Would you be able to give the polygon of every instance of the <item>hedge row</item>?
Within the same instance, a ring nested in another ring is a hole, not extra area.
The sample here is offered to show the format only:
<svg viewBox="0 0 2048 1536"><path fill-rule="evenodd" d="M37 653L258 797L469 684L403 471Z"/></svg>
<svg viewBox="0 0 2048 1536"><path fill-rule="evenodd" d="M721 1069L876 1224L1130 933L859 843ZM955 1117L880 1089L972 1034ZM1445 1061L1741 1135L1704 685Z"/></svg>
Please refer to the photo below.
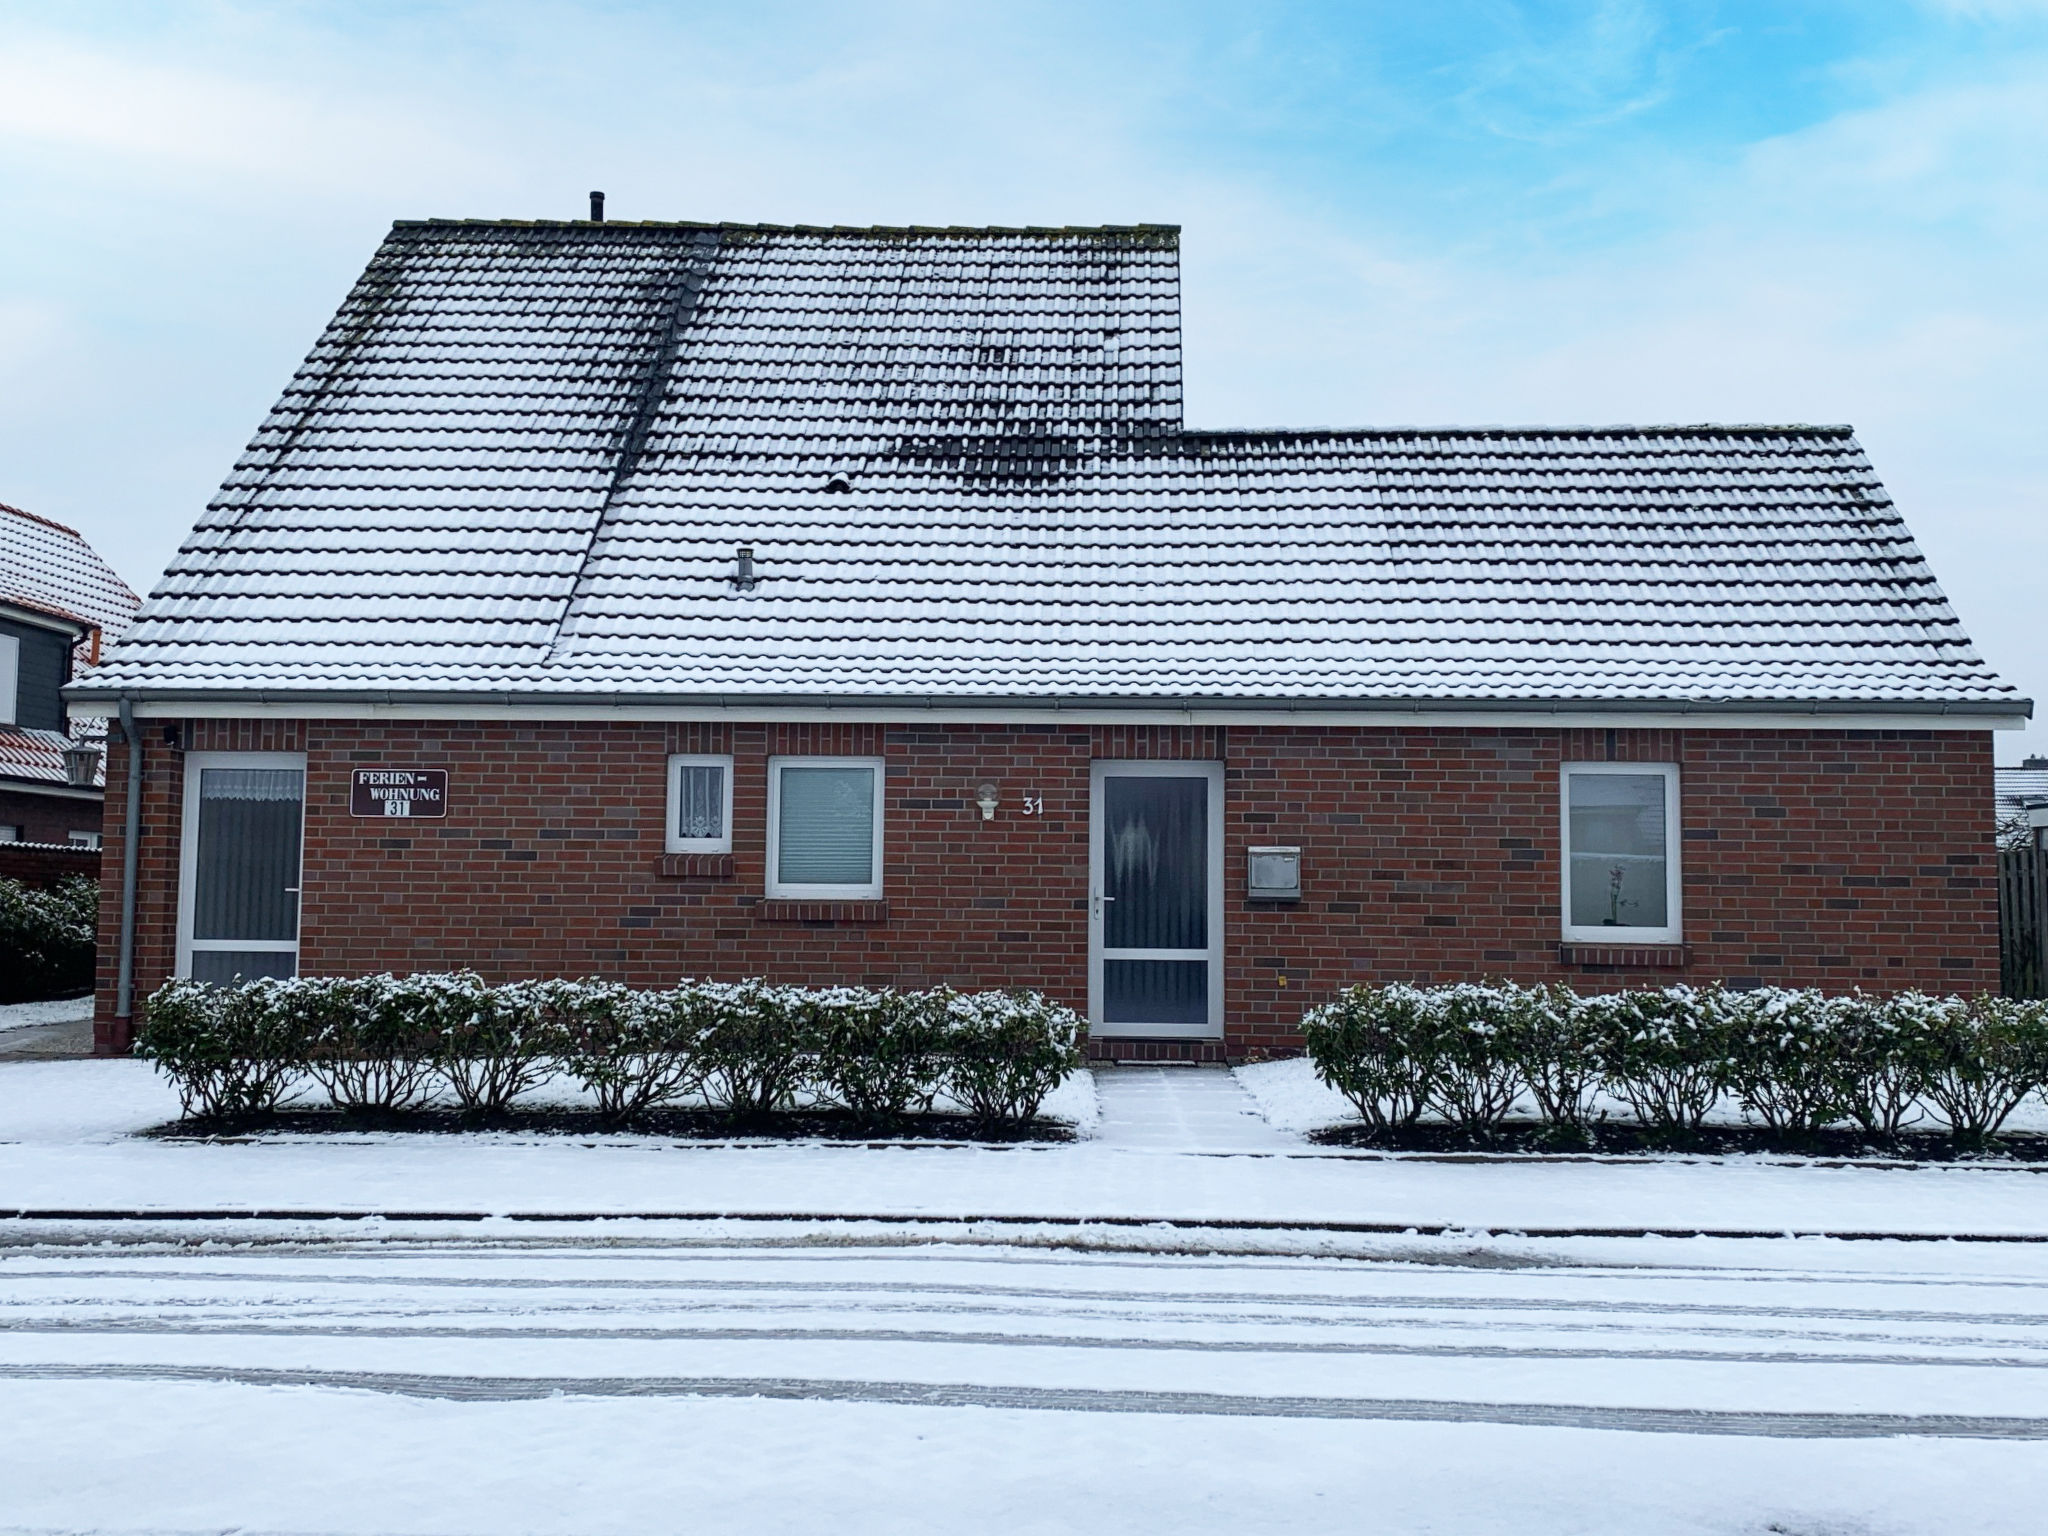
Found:
<svg viewBox="0 0 2048 1536"><path fill-rule="evenodd" d="M93 988L99 891L98 882L86 876L70 876L46 891L11 879L0 879L0 1004L80 995Z"/></svg>
<svg viewBox="0 0 2048 1536"><path fill-rule="evenodd" d="M637 991L606 981L548 980L491 986L471 972L264 980L223 987L173 980L151 996L135 1050L174 1080L187 1117L237 1116L273 1110L288 1092L309 1079L344 1111L405 1111L445 1094L474 1115L495 1115L558 1070L581 1082L611 1124L690 1097L744 1120L789 1107L803 1097L883 1126L932 1109L943 1094L988 1128L1028 1125L1051 1090L1080 1063L1084 1022L1073 1011L1030 993L899 992L691 982L663 991Z"/></svg>
<svg viewBox="0 0 2048 1536"><path fill-rule="evenodd" d="M1563 987L1502 984L1354 987L1303 1019L1308 1050L1321 1079L1344 1094L1376 1130L1407 1130L1428 1114L1470 1134L1492 1135L1526 1092L1549 1125L1570 1139L1583 1138L1595 1119L1596 1094L1621 1099L1649 1131L1677 1138L1696 1135L1713 1107L1728 1094L1771 1130L1795 1138L1846 1124L1883 1139L1936 1116L1962 1147L1982 1145L2029 1095L2048 1085L2048 1002L1924 995L1828 995L1808 990L1675 987L1579 997Z"/></svg>

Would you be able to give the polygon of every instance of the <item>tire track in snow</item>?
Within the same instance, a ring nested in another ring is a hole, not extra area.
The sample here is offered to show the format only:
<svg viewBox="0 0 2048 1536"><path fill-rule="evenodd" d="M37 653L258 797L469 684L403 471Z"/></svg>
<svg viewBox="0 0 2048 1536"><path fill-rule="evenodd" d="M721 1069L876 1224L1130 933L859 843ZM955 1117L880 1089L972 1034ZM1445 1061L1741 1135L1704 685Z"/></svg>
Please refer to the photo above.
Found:
<svg viewBox="0 0 2048 1536"><path fill-rule="evenodd" d="M2048 1312L2004 1313L1704 1302L1641 1301L1558 1297L1450 1297L1413 1294L1141 1291L946 1283L656 1277L486 1276L199 1271L190 1270L66 1269L8 1271L18 1278L206 1281L242 1284L496 1290L651 1291L876 1295L898 1298L911 1294L1018 1301L1141 1303L1239 1307L1250 1305L1366 1310L1604 1313L1655 1316L1701 1316L2048 1327Z"/></svg>
<svg viewBox="0 0 2048 1536"><path fill-rule="evenodd" d="M983 1331L839 1328L479 1326L219 1323L180 1323L145 1319L53 1320L0 1320L0 1334L357 1339L562 1340L658 1342L842 1342L1228 1354L1284 1354L1491 1359L1658 1361L1752 1364L1919 1366L2048 1369L2048 1353L2036 1358L1979 1355L1725 1350L1661 1347L1596 1349L1547 1346L1419 1344L1304 1340L1206 1340Z"/></svg>
<svg viewBox="0 0 2048 1536"><path fill-rule="evenodd" d="M468 1403L519 1402L559 1397L752 1399L1129 1414L1481 1423L1676 1434L1818 1439L1917 1437L2015 1440L2048 1439L2048 1419L2016 1416L1718 1410L1376 1398L1255 1396L1217 1393L761 1377L477 1377L418 1373L156 1365L0 1365L0 1378L19 1380L93 1380L162 1383L220 1383L269 1388L305 1387L362 1391Z"/></svg>

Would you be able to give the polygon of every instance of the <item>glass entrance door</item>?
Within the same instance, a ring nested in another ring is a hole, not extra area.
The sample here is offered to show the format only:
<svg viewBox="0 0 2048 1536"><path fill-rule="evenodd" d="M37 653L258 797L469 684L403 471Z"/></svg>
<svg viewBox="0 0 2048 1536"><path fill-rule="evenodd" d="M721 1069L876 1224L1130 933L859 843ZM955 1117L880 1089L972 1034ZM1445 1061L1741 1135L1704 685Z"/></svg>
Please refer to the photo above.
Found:
<svg viewBox="0 0 2048 1536"><path fill-rule="evenodd" d="M1212 763L1144 762L1095 764L1091 842L1091 1017L1096 1033L1105 1036L1215 1037L1222 1027L1221 765Z"/></svg>
<svg viewBox="0 0 2048 1536"><path fill-rule="evenodd" d="M297 754L187 754L180 901L180 973L206 983L293 975L297 972L305 763Z"/></svg>

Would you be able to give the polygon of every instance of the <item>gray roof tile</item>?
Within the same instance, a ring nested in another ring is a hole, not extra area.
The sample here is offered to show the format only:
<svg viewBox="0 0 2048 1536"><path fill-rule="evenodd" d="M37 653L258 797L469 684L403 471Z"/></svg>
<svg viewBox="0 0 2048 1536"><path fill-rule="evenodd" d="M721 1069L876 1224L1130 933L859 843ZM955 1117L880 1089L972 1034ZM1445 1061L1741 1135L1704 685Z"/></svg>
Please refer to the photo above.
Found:
<svg viewBox="0 0 2048 1536"><path fill-rule="evenodd" d="M1186 431L1181 422L1178 238L1174 230L827 230L740 226L428 222L396 225L95 684L158 691L362 689L677 696L1757 703L2025 707L1976 655L1891 502L1847 428L1784 427ZM738 546L753 547L761 582L743 594L729 580Z"/></svg>

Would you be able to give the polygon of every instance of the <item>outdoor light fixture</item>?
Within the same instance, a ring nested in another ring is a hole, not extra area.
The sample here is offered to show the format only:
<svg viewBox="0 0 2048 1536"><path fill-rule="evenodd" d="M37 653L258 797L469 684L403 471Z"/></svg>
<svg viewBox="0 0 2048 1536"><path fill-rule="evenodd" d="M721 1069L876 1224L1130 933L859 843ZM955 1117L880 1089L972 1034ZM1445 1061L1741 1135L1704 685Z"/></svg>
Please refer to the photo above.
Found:
<svg viewBox="0 0 2048 1536"><path fill-rule="evenodd" d="M998 787L992 783L984 782L977 789L975 802L980 809L982 821L993 821L999 801Z"/></svg>
<svg viewBox="0 0 2048 1536"><path fill-rule="evenodd" d="M94 783L101 753L98 747L80 745L68 747L62 752L68 784L75 786L91 787Z"/></svg>

